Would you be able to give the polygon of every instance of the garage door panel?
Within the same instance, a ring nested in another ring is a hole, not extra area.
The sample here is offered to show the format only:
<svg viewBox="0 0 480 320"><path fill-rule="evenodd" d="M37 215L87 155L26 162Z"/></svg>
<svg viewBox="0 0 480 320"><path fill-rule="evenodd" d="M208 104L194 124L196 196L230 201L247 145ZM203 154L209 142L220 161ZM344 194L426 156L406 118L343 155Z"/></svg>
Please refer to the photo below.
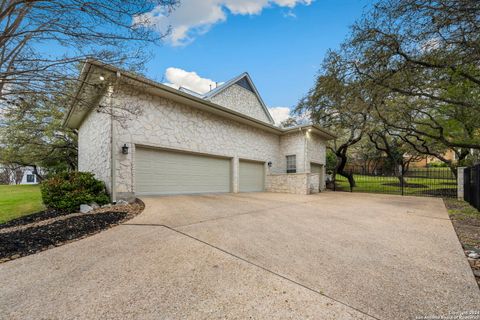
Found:
<svg viewBox="0 0 480 320"><path fill-rule="evenodd" d="M313 173L317 173L322 174L323 172L323 165L314 163L311 163L311 172Z"/></svg>
<svg viewBox="0 0 480 320"><path fill-rule="evenodd" d="M240 192L259 192L264 191L264 176L265 174L264 163L247 161L239 161L239 188Z"/></svg>
<svg viewBox="0 0 480 320"><path fill-rule="evenodd" d="M230 160L228 159L197 155L178 152L141 148L137 148L136 153L136 166L135 170L136 190L136 194L177 194L200 193L230 192Z"/></svg>

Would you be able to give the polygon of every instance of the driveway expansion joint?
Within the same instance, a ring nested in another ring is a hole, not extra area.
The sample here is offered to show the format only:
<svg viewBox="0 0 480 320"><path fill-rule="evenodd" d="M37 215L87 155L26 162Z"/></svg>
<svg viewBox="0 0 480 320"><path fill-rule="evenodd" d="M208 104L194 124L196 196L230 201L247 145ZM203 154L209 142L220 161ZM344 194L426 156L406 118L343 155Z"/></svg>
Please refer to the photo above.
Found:
<svg viewBox="0 0 480 320"><path fill-rule="evenodd" d="M246 259L228 251L198 238L169 226L162 224L153 224L129 223L125 223L121 226L139 226L162 227L181 235L189 238L195 241L199 242L234 258L244 262L278 277L303 288L314 293L327 298L338 303L369 317L378 320L383 320L379 318L348 304L330 296L322 292L312 288L297 281L287 277L260 265Z"/></svg>

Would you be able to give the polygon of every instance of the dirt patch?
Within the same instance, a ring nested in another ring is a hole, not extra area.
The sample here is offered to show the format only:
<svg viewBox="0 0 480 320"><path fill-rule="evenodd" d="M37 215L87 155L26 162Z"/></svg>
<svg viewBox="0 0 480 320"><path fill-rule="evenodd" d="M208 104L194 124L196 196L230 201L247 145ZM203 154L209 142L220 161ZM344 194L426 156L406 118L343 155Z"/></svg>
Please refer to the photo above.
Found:
<svg viewBox="0 0 480 320"><path fill-rule="evenodd" d="M466 202L454 199L443 199L447 208L453 225L458 237L467 256L472 252L476 252L480 254L480 213ZM480 259L474 259L468 258L473 271L476 277L477 282L480 287Z"/></svg>
<svg viewBox="0 0 480 320"><path fill-rule="evenodd" d="M67 215L56 212L46 211L35 214L30 219L26 219L27 217L20 218L3 225L0 231L0 263L32 254L68 243L99 232L126 221L132 218L144 210L144 203L138 200L135 204L113 206L106 208L102 208L87 214L76 213Z"/></svg>

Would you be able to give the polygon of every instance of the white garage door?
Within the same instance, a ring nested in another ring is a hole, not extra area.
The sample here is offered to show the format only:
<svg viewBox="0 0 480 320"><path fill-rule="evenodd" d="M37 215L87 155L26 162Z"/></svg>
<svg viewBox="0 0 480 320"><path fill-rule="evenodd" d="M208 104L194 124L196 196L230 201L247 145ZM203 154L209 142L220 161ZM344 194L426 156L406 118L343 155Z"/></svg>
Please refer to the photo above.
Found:
<svg viewBox="0 0 480 320"><path fill-rule="evenodd" d="M156 195L179 194L207 193L230 192L231 180L230 160L228 159L161 150L150 149L146 148L136 148L135 171L136 193L140 195Z"/></svg>
<svg viewBox="0 0 480 320"><path fill-rule="evenodd" d="M264 191L264 163L257 162L243 161L239 161L239 188L240 192L259 192Z"/></svg>

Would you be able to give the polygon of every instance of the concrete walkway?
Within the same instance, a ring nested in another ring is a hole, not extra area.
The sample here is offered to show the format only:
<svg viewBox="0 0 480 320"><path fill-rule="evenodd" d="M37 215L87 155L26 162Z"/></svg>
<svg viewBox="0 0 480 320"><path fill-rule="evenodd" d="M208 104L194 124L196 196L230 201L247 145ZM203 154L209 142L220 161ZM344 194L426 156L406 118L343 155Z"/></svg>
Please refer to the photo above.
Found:
<svg viewBox="0 0 480 320"><path fill-rule="evenodd" d="M11 319L39 318L54 319L176 319L246 318L379 319L404 319L480 309L480 293L441 200L437 199L342 193L325 193L309 196L261 193L241 194L182 196L145 198L146 208L144 213L125 224L80 241L0 265L0 318Z"/></svg>

